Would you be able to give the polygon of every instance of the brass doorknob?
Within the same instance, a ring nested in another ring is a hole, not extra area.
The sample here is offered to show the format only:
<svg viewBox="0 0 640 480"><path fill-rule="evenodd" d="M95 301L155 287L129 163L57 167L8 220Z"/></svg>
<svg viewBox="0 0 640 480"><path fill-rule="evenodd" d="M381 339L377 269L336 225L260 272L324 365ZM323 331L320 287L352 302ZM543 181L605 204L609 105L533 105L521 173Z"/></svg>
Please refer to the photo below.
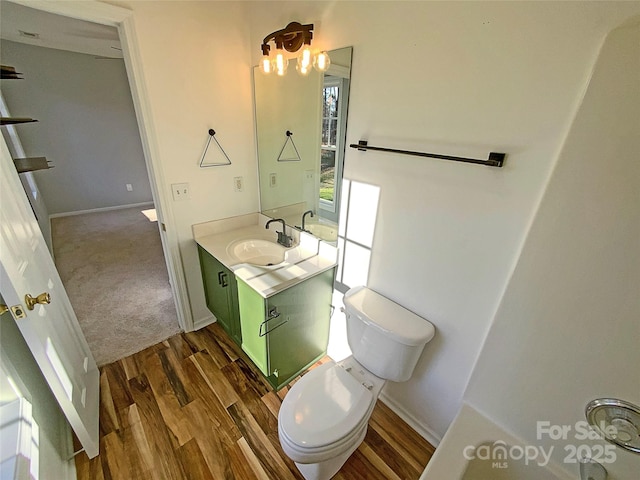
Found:
<svg viewBox="0 0 640 480"><path fill-rule="evenodd" d="M28 294L25 295L25 302L28 310L33 310L36 304L49 304L51 301L51 297L48 291L40 294L35 298Z"/></svg>

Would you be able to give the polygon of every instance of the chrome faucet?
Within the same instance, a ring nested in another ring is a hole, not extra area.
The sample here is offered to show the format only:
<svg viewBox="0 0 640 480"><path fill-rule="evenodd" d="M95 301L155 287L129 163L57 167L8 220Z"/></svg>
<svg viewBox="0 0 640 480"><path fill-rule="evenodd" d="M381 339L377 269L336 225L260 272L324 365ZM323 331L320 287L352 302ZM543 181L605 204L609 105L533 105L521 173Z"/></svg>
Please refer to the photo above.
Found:
<svg viewBox="0 0 640 480"><path fill-rule="evenodd" d="M302 216L302 220L301 229L303 231L308 232L308 231L305 227L306 216L310 214L310 215L313 219L314 215L312 210L307 210L309 211L304 212Z"/></svg>
<svg viewBox="0 0 640 480"><path fill-rule="evenodd" d="M282 219L271 219L265 224L265 229L269 229L270 224L274 222L282 222L282 232L276 231L278 238L277 243L278 243L286 247L292 247L292 240L293 240L291 236L286 235L286 230L285 221Z"/></svg>

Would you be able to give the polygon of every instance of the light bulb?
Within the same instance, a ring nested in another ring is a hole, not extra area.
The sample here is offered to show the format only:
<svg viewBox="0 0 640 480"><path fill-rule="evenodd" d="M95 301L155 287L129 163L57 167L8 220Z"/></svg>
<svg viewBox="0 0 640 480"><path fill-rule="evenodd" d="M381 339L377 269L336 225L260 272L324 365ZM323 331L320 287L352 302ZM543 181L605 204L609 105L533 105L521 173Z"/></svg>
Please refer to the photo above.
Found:
<svg viewBox="0 0 640 480"><path fill-rule="evenodd" d="M261 59L260 61L259 68L260 72L266 75L270 74L273 70L272 63L270 58L268 55L264 55Z"/></svg>
<svg viewBox="0 0 640 480"><path fill-rule="evenodd" d="M306 66L299 63L296 66L296 71L302 76L307 76L310 72L312 69L312 65L308 65Z"/></svg>
<svg viewBox="0 0 640 480"><path fill-rule="evenodd" d="M303 76L308 75L312 67L312 53L309 45L305 45L305 46L299 54L297 58L297 62L296 69L299 74Z"/></svg>
<svg viewBox="0 0 640 480"><path fill-rule="evenodd" d="M285 76L289 61L282 49L277 49L276 52L275 58L273 61L273 69L278 76Z"/></svg>
<svg viewBox="0 0 640 480"><path fill-rule="evenodd" d="M324 51L317 54L314 58L314 67L317 71L322 72L326 72L330 65L331 61L329 55L326 51Z"/></svg>

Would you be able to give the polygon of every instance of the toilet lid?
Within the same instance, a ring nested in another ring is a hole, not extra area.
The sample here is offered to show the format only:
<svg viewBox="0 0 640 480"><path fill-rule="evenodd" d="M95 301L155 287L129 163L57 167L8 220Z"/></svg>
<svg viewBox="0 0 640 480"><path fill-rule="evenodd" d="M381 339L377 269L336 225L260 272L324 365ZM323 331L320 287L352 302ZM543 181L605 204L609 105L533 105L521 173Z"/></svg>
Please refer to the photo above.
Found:
<svg viewBox="0 0 640 480"><path fill-rule="evenodd" d="M291 389L284 399L279 415L280 427L289 439L299 446L310 448L320 447L331 444L345 437L359 425L367 413L373 399L373 394L341 367L331 361L318 367L302 377Z"/></svg>

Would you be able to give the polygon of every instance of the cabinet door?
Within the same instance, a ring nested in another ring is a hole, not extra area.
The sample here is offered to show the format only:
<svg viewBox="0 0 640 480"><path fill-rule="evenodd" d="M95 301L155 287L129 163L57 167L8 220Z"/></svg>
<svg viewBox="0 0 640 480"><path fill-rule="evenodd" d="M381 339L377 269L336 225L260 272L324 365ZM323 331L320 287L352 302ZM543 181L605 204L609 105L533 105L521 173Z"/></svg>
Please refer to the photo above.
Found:
<svg viewBox="0 0 640 480"><path fill-rule="evenodd" d="M266 340L262 330L265 319L265 300L254 290L242 280L237 279L240 318L242 333L242 349L266 377L268 374Z"/></svg>
<svg viewBox="0 0 640 480"><path fill-rule="evenodd" d="M230 322L231 318L229 296L229 285L233 278L229 279L231 274L225 266L202 248L198 246L200 260L207 307L215 316L217 320L226 332L231 332Z"/></svg>
<svg viewBox="0 0 640 480"><path fill-rule="evenodd" d="M277 384L277 388L287 383L310 365L326 354L329 332L334 273L332 269L309 279L274 296L267 300L267 312L277 312L279 316L270 321L267 336L268 368L271 384Z"/></svg>

